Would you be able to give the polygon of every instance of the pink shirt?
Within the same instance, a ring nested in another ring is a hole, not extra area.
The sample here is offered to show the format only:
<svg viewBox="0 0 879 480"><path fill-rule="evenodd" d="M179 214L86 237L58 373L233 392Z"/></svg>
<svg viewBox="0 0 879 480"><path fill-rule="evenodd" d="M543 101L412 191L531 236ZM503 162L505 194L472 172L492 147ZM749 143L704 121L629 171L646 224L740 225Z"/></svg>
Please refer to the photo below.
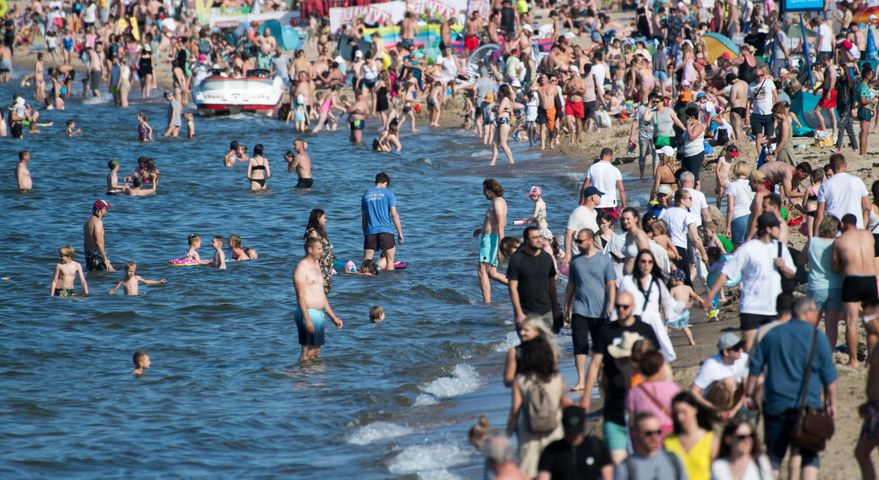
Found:
<svg viewBox="0 0 879 480"><path fill-rule="evenodd" d="M626 408L631 418L638 412L648 412L653 413L662 425L663 435L670 431L673 424L671 417L665 412L671 412L671 399L682 390L674 381L668 381L648 382L643 383L637 387L630 389L626 398ZM653 401L644 390L646 389L662 406L662 408Z"/></svg>

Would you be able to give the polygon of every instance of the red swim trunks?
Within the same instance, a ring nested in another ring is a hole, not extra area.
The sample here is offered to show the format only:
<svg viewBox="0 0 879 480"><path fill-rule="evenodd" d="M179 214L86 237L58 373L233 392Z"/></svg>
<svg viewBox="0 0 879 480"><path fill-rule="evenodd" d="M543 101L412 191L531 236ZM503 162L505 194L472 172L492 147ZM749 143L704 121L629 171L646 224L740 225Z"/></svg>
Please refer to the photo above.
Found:
<svg viewBox="0 0 879 480"><path fill-rule="evenodd" d="M465 50L471 52L476 50L479 46L479 41L477 35L466 35L464 41L464 46Z"/></svg>
<svg viewBox="0 0 879 480"><path fill-rule="evenodd" d="M826 95L822 97L818 104L818 107L824 109L832 109L836 107L837 101L837 93L835 89L829 91Z"/></svg>
<svg viewBox="0 0 879 480"><path fill-rule="evenodd" d="M584 104L582 101L580 102L567 101L565 104L565 115L572 116L578 119L582 120L585 116Z"/></svg>

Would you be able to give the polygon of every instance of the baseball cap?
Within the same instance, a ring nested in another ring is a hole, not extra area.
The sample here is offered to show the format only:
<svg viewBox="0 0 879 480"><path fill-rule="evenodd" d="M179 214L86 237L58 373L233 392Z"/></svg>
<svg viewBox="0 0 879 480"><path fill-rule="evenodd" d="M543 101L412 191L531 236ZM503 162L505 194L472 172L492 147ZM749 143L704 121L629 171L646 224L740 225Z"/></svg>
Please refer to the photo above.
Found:
<svg viewBox="0 0 879 480"><path fill-rule="evenodd" d="M779 226L780 222L775 214L770 212L763 212L758 218L758 228L762 228L762 229Z"/></svg>
<svg viewBox="0 0 879 480"><path fill-rule="evenodd" d="M733 332L725 332L720 335L717 344L718 349L730 349L742 343L741 339L738 335Z"/></svg>
<svg viewBox="0 0 879 480"><path fill-rule="evenodd" d="M672 195L673 191L671 187L667 184L661 184L657 189L656 194L659 195Z"/></svg>
<svg viewBox="0 0 879 480"><path fill-rule="evenodd" d="M355 53L355 58L362 58L363 56L363 51L359 50L358 49Z"/></svg>
<svg viewBox="0 0 879 480"><path fill-rule="evenodd" d="M687 277L686 273L681 269L677 269L673 271L671 275L673 279L681 281L686 281Z"/></svg>
<svg viewBox="0 0 879 480"><path fill-rule="evenodd" d="M603 196L605 194L604 193L600 191L595 187L590 185L590 186L586 188L583 192L583 197L586 198L595 195Z"/></svg>
<svg viewBox="0 0 879 480"><path fill-rule="evenodd" d="M565 435L583 434L586 421L586 413L584 409L575 405L570 405L563 410L562 422Z"/></svg>
<svg viewBox="0 0 879 480"><path fill-rule="evenodd" d="M673 157L674 155L675 157L676 152L674 148L670 146L664 146L657 150L657 154L660 154Z"/></svg>
<svg viewBox="0 0 879 480"><path fill-rule="evenodd" d="M731 157L738 157L740 153L739 152L738 148L734 145L729 145L727 148L727 155Z"/></svg>
<svg viewBox="0 0 879 480"><path fill-rule="evenodd" d="M541 187L537 186L532 186L529 192L528 192L527 196L531 196L535 195L539 196L542 195L542 191Z"/></svg>
<svg viewBox="0 0 879 480"><path fill-rule="evenodd" d="M100 200L96 200L93 204L93 212L106 208L107 209L111 208L111 204L102 199L98 199Z"/></svg>

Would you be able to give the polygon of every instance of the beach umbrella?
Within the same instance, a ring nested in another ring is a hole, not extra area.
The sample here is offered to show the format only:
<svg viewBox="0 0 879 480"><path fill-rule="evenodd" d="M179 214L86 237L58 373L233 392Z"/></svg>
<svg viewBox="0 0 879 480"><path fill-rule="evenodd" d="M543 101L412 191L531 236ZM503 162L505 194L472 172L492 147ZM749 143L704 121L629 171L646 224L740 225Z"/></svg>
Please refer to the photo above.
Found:
<svg viewBox="0 0 879 480"><path fill-rule="evenodd" d="M709 63L714 61L721 57L724 53L728 53L734 57L739 56L739 49L732 40L721 34L708 32L708 33L703 34L703 39L706 46L706 59Z"/></svg>

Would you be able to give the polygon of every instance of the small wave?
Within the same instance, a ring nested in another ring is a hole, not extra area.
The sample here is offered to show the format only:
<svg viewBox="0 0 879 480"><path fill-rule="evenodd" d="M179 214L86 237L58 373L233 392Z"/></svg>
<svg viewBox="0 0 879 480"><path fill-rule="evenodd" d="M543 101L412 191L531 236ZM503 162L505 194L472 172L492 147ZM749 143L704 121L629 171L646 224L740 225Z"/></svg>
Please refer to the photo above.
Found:
<svg viewBox="0 0 879 480"><path fill-rule="evenodd" d="M520 339L518 335L515 331L510 331L512 332L508 332L504 340L497 344L494 348L494 352L505 352L517 346L521 343Z"/></svg>
<svg viewBox="0 0 879 480"><path fill-rule="evenodd" d="M390 473L398 475L417 474L419 478L432 479L443 479L458 478L445 469L465 462L467 455L458 446L442 444L433 445L418 445L405 447L398 455L391 460L388 468Z"/></svg>
<svg viewBox="0 0 879 480"><path fill-rule="evenodd" d="M367 445L377 441L407 435L413 432L412 428L388 422L378 422L361 427L347 438L348 443L356 445Z"/></svg>
<svg viewBox="0 0 879 480"><path fill-rule="evenodd" d="M480 384L479 375L475 368L468 364L458 364L455 368L450 376L438 378L421 388L427 395L422 394L416 397L416 405L424 405L435 404L439 399L456 397L470 393L478 389Z"/></svg>

